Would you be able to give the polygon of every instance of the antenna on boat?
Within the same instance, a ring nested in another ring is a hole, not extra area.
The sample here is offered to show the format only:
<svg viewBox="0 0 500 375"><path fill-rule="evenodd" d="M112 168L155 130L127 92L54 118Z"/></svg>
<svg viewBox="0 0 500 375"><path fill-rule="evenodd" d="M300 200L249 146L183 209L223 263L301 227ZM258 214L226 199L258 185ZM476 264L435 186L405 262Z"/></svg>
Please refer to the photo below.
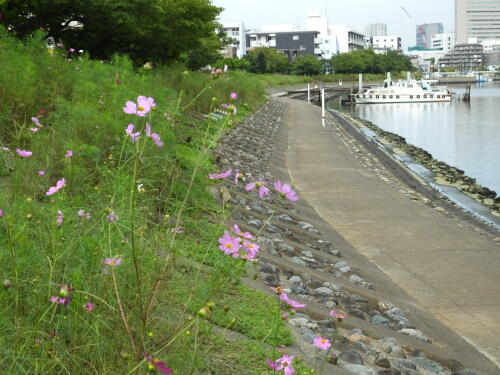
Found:
<svg viewBox="0 0 500 375"><path fill-rule="evenodd" d="M407 79L408 81L411 80L411 73L409 70L407 73Z"/></svg>
<svg viewBox="0 0 500 375"><path fill-rule="evenodd" d="M359 74L359 81L358 92L361 93L362 93L363 89L363 74Z"/></svg>

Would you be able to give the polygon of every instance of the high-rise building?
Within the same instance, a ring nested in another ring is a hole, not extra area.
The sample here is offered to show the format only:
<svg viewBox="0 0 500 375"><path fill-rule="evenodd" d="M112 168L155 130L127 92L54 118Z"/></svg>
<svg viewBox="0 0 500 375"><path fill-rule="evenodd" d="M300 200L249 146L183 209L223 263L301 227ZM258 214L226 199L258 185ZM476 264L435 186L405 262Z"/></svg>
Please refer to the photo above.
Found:
<svg viewBox="0 0 500 375"><path fill-rule="evenodd" d="M383 23L373 23L366 26L365 31L366 36L371 37L383 36L387 35L387 24Z"/></svg>
<svg viewBox="0 0 500 375"><path fill-rule="evenodd" d="M500 0L455 0L455 23L456 39L457 43L466 43L469 38L476 38L480 42L490 39L500 39Z"/></svg>
<svg viewBox="0 0 500 375"><path fill-rule="evenodd" d="M443 23L432 23L428 24L417 25L416 30L416 47L424 49L428 49L432 48L432 43L431 39L433 34L439 34L443 33Z"/></svg>

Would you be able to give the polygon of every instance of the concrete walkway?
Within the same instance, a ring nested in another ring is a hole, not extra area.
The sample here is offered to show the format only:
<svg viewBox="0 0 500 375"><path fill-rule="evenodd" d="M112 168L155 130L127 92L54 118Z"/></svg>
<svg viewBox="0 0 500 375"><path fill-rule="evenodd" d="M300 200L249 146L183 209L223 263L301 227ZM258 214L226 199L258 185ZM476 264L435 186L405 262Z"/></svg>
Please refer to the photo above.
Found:
<svg viewBox="0 0 500 375"><path fill-rule="evenodd" d="M500 246L460 219L445 216L431 207L409 199L353 156L349 145L332 126L323 127L320 108L300 101L287 100L290 106L287 119L289 147L287 161L292 180L302 195L332 227L418 302L422 308L426 309L468 341L496 364L500 365Z"/></svg>

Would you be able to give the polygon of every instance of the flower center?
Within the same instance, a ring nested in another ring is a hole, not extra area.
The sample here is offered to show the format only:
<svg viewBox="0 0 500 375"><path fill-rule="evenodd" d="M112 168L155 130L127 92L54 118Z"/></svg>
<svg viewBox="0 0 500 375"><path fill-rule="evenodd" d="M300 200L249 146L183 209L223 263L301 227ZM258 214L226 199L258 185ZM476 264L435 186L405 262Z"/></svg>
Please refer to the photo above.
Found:
<svg viewBox="0 0 500 375"><path fill-rule="evenodd" d="M232 248L232 244L228 243L226 245L227 248Z"/></svg>
<svg viewBox="0 0 500 375"><path fill-rule="evenodd" d="M145 108L141 106L138 106L138 110L140 111L144 111Z"/></svg>
<svg viewBox="0 0 500 375"><path fill-rule="evenodd" d="M322 344L326 343L326 340L325 339L321 339L321 343L324 343Z"/></svg>

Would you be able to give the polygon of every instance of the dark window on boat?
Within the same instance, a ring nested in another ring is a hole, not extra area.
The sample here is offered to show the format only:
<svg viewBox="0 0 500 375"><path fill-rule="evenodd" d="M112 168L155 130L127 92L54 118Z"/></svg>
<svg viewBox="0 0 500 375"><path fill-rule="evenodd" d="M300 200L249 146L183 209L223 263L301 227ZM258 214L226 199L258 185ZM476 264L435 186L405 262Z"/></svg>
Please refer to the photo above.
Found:
<svg viewBox="0 0 500 375"><path fill-rule="evenodd" d="M366 98L366 95L364 93L363 98Z"/></svg>
<svg viewBox="0 0 500 375"><path fill-rule="evenodd" d="M360 98L360 95L356 95L357 98Z"/></svg>
<svg viewBox="0 0 500 375"><path fill-rule="evenodd" d="M383 95L383 99L386 99L386 95Z"/></svg>
<svg viewBox="0 0 500 375"><path fill-rule="evenodd" d="M440 95L437 95L438 100L440 97Z"/></svg>
<svg viewBox="0 0 500 375"><path fill-rule="evenodd" d="M420 99L420 95L417 95L417 99Z"/></svg>
<svg viewBox="0 0 500 375"><path fill-rule="evenodd" d="M431 100L433 97L433 95L430 95Z"/></svg>
<svg viewBox="0 0 500 375"><path fill-rule="evenodd" d="M369 95L369 98L372 98L372 95Z"/></svg>
<svg viewBox="0 0 500 375"><path fill-rule="evenodd" d="M392 99L393 97L393 95L390 95L389 98Z"/></svg>
<svg viewBox="0 0 500 375"><path fill-rule="evenodd" d="M379 95L376 95L377 100L379 97Z"/></svg>
<svg viewBox="0 0 500 375"><path fill-rule="evenodd" d="M424 95L423 98L426 99L427 97L427 95Z"/></svg>
<svg viewBox="0 0 500 375"><path fill-rule="evenodd" d="M413 95L410 95L410 99L413 99Z"/></svg>
<svg viewBox="0 0 500 375"><path fill-rule="evenodd" d="M401 97L398 95L396 95L396 98L399 99Z"/></svg>

